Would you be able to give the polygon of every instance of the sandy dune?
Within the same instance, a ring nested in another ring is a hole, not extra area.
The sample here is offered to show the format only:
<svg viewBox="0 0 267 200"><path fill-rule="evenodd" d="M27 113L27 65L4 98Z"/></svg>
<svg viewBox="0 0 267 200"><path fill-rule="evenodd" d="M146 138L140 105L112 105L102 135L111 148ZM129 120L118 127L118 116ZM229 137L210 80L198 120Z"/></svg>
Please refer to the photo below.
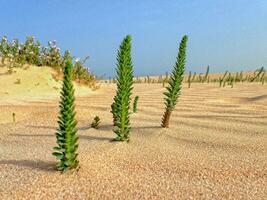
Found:
<svg viewBox="0 0 267 200"><path fill-rule="evenodd" d="M11 104L23 100L28 101L26 100L54 99L59 97L59 93L61 88L61 80L55 80L52 76L58 76L56 72L50 67L45 67L27 66L23 68L12 68L12 73L8 73L9 68L5 67L0 67L0 91L1 103ZM74 84L76 91L76 95L83 96L87 95L92 92L88 87L79 85L75 83Z"/></svg>
<svg viewBox="0 0 267 200"><path fill-rule="evenodd" d="M238 84L233 88L219 88L217 84L193 84L190 90L185 86L176 110L172 116L170 129L163 129L159 126L163 112L162 89L161 84L135 84L134 95L140 95L140 101L137 114L132 115L132 125L131 140L130 144L109 142L114 136L112 132L112 117L110 113L110 107L116 86L112 84L103 84L101 89L97 93L93 93L86 97L78 97L76 103L79 132L79 157L81 168L76 172L61 174L53 169L57 160L51 155L55 140L54 134L57 124L58 102L54 100L19 101L12 105L8 105L0 99L0 105L1 116L0 121L0 199L171 199L267 199L267 92L266 87L259 84ZM88 127L94 115L99 115L102 121L100 130L95 130ZM18 122L14 124L5 119L11 119L12 111L16 113Z"/></svg>

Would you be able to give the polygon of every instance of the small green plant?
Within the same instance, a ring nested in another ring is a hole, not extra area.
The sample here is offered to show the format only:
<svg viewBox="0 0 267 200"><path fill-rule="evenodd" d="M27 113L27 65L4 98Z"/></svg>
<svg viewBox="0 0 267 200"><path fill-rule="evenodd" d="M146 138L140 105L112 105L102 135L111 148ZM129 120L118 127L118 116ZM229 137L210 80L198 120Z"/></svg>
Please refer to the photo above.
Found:
<svg viewBox="0 0 267 200"><path fill-rule="evenodd" d="M14 83L15 84L21 84L21 79L17 79Z"/></svg>
<svg viewBox="0 0 267 200"><path fill-rule="evenodd" d="M265 70L262 75L261 80L262 85L264 85L265 77Z"/></svg>
<svg viewBox="0 0 267 200"><path fill-rule="evenodd" d="M231 77L230 82L231 88L233 88L234 83L234 79L232 78Z"/></svg>
<svg viewBox="0 0 267 200"><path fill-rule="evenodd" d="M254 76L250 79L250 83L251 82L259 81L262 74L265 72L264 67L262 67L258 69L254 72Z"/></svg>
<svg viewBox="0 0 267 200"><path fill-rule="evenodd" d="M133 113L136 113L137 111L137 106L139 98L139 96L135 96L133 104Z"/></svg>
<svg viewBox="0 0 267 200"><path fill-rule="evenodd" d="M188 88L192 87L191 86L191 81L192 81L191 77L192 75L190 70L188 77Z"/></svg>
<svg viewBox="0 0 267 200"><path fill-rule="evenodd" d="M165 104L166 108L163 117L161 126L165 128L169 128L169 122L171 114L174 109L177 102L177 100L180 94L183 78L185 66L186 58L186 49L188 37L185 34L182 39L180 44L179 51L175 65L172 74L170 78L169 84L166 88L167 92L164 92L165 98Z"/></svg>
<svg viewBox="0 0 267 200"><path fill-rule="evenodd" d="M16 117L15 113L12 113L13 123L16 123Z"/></svg>
<svg viewBox="0 0 267 200"><path fill-rule="evenodd" d="M127 35L123 40L121 44L118 52L117 61L117 89L116 94L114 98L113 119L115 119L115 126L113 130L117 136L114 140L121 141L129 141L129 136L131 127L130 126L130 112L129 114L131 96L133 87L133 68L131 58L131 36Z"/></svg>
<svg viewBox="0 0 267 200"><path fill-rule="evenodd" d="M97 116L95 116L91 124L91 127L97 129L99 128L100 122L100 118Z"/></svg>
<svg viewBox="0 0 267 200"><path fill-rule="evenodd" d="M198 75L197 82L200 82L201 83L203 78L202 77L203 74L201 73Z"/></svg>
<svg viewBox="0 0 267 200"><path fill-rule="evenodd" d="M207 69L204 77L202 81L203 83L207 81L208 79L209 71L210 67L208 66L207 65Z"/></svg>
<svg viewBox="0 0 267 200"><path fill-rule="evenodd" d="M73 84L72 83L72 62L69 58L66 63L64 70L64 74L63 85L61 93L60 110L58 124L59 126L56 133L56 137L58 146L54 148L53 155L60 161L57 165L57 170L64 172L70 169L78 168L78 162L77 158L78 142L77 127L76 129L77 122L75 119L76 112L75 111L75 106L74 101L75 101Z"/></svg>
<svg viewBox="0 0 267 200"><path fill-rule="evenodd" d="M194 82L196 75L196 71L193 75L191 82Z"/></svg>
<svg viewBox="0 0 267 200"><path fill-rule="evenodd" d="M219 78L219 85L221 88L223 80L220 76Z"/></svg>

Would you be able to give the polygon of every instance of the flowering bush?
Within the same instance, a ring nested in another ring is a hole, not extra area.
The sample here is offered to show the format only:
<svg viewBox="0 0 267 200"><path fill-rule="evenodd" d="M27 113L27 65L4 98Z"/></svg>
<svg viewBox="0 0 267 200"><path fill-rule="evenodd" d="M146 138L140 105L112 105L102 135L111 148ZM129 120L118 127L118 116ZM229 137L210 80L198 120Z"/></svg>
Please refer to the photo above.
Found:
<svg viewBox="0 0 267 200"><path fill-rule="evenodd" d="M34 36L27 36L25 43L19 43L19 39L15 39L10 43L5 35L1 40L0 47L0 53L1 61L2 65L7 64L11 67L18 66L23 66L24 64L28 64L40 66L49 66L55 69L59 72L62 72L66 61L70 57L72 57L68 50L62 57L60 48L56 46L56 41L49 41L47 46L42 46L40 42L35 40ZM85 66L85 63L89 57L86 57L84 60L76 59L74 63L73 74L73 79L78 81L79 83L83 83L88 85L95 86L94 83L96 80L95 76L93 76Z"/></svg>
<svg viewBox="0 0 267 200"><path fill-rule="evenodd" d="M2 58L1 61L3 65L5 61L8 57L8 55L10 50L9 47L10 49L8 42L7 37L4 36L1 41L0 50L0 54Z"/></svg>
<svg viewBox="0 0 267 200"><path fill-rule="evenodd" d="M63 59L60 52L60 48L56 46L56 41L49 41L48 43L48 47L43 47L41 51L40 57L42 65L45 65L50 66L57 69L63 68Z"/></svg>

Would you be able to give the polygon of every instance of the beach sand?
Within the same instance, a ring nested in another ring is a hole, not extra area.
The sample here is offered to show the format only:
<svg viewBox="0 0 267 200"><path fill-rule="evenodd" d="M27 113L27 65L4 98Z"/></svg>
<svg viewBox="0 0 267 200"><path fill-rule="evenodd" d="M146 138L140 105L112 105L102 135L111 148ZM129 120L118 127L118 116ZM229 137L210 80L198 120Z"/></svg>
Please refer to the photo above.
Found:
<svg viewBox="0 0 267 200"><path fill-rule="evenodd" d="M45 97L37 91L28 95L19 94L7 97L1 94L0 107L0 199L120 199L254 199L267 199L267 91L266 86L251 83L237 84L233 87L219 88L217 84L212 83L208 84L194 83L189 90L185 83L176 110L172 114L169 130L160 127L164 106L162 93L164 89L161 84L134 84L134 95L139 95L138 113L131 115L131 137L130 143L110 142L114 137L110 108L115 92L115 84L102 84L100 89L95 92L82 93L76 97L76 107L79 133L79 155L80 169L62 174L54 169L56 164L56 159L51 155L52 149L56 144L55 131L57 127L58 103L58 94L60 90L54 91L49 97L49 91ZM102 121L98 130L90 128L90 124L95 115L99 116ZM16 124L12 122L12 112L16 113Z"/></svg>

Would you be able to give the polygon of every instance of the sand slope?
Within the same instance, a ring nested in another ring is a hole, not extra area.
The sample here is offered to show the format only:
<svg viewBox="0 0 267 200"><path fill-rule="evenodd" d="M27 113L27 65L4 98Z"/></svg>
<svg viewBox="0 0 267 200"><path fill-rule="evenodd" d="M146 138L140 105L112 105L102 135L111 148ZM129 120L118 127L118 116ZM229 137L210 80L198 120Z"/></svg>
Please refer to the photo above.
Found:
<svg viewBox="0 0 267 200"><path fill-rule="evenodd" d="M195 84L189 89L185 86L176 110L173 114L171 120L171 128L163 129L159 126L164 109L161 84L135 84L134 95L140 95L140 101L137 114L132 115L132 125L131 140L130 144L109 142L115 136L112 132L112 117L110 113L110 106L115 90L114 84L104 84L97 94L77 98L76 104L79 133L80 137L79 156L81 167L79 171L65 174L61 174L53 169L56 159L51 155L55 140L54 134L57 124L58 102L53 100L26 102L22 105L0 105L1 114L9 118L11 110L17 113L19 119L16 125L10 123L0 124L0 198L5 199L267 199L267 108L266 87L258 84L238 84L233 88L219 88L217 84ZM91 129L89 125L94 115L99 115L102 121L100 130Z"/></svg>
<svg viewBox="0 0 267 200"><path fill-rule="evenodd" d="M22 100L47 99L51 99L58 98L61 87L61 81L53 78L57 73L50 67L43 67L30 66L22 68L12 68L12 73L8 73L9 68L5 67L0 67L0 95L2 105L4 102L9 103ZM76 95L81 96L87 95L92 91L87 87L83 86L79 85L79 87L76 83L74 84L76 91Z"/></svg>

